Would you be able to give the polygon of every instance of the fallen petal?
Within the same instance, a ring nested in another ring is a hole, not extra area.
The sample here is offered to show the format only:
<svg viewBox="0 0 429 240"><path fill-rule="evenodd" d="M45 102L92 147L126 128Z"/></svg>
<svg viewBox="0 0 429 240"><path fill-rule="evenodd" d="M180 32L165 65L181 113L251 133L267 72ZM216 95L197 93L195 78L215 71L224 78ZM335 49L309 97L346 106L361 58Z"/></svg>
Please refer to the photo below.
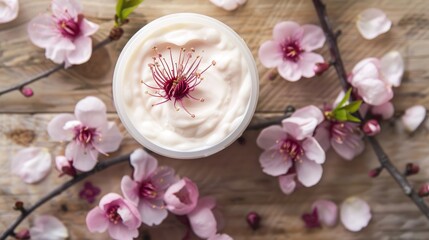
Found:
<svg viewBox="0 0 429 240"><path fill-rule="evenodd" d="M414 132L420 125L422 123L426 116L426 109L424 106L420 105L416 105L407 109L404 114L401 118L402 122L407 130L410 132Z"/></svg>
<svg viewBox="0 0 429 240"><path fill-rule="evenodd" d="M68 233L67 229L64 225L60 220L53 216L47 215L43 215L41 216L37 216L34 221L33 225L30 229L31 240L60 240L68 238Z"/></svg>
<svg viewBox="0 0 429 240"><path fill-rule="evenodd" d="M9 22L15 19L18 15L19 8L19 4L18 0L0 0L0 23L4 23Z"/></svg>
<svg viewBox="0 0 429 240"><path fill-rule="evenodd" d="M384 76L389 83L393 86L397 87L400 85L404 71L404 63L403 59L401 55L398 51L391 51L384 55L380 60L381 66L381 70Z"/></svg>
<svg viewBox="0 0 429 240"><path fill-rule="evenodd" d="M340 210L340 215L341 221L345 227L347 229L354 232L360 231L362 229L367 226L372 217L369 204L363 200L357 197L350 197L344 201L341 205Z"/></svg>
<svg viewBox="0 0 429 240"><path fill-rule="evenodd" d="M52 159L50 154L46 148L31 147L20 150L11 160L11 169L12 173L20 177L24 182L29 183L35 183L43 179L48 174L51 169Z"/></svg>
<svg viewBox="0 0 429 240"><path fill-rule="evenodd" d="M381 10L376 8L370 8L365 10L358 15L358 19L356 24L359 31L364 38L369 40L373 39L382 34L390 30L392 23L387 17L385 13Z"/></svg>
<svg viewBox="0 0 429 240"><path fill-rule="evenodd" d="M228 11L232 11L238 8L239 6L244 4L247 0L210 0L213 4L224 9Z"/></svg>

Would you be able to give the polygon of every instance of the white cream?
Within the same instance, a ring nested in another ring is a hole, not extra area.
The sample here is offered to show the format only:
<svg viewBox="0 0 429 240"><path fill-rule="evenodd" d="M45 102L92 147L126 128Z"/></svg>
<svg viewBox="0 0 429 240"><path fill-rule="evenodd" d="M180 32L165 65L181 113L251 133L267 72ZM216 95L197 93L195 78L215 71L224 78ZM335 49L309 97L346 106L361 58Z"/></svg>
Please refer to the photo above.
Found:
<svg viewBox="0 0 429 240"><path fill-rule="evenodd" d="M118 98L115 93L115 104L123 107L129 121L133 126L143 137L159 147L176 151L197 151L220 143L238 128L249 111L253 114L256 102L251 100L251 95L255 95L255 75L252 71L256 72L254 64L249 66L249 61L243 53L243 46L237 46L237 40L221 29L196 21L182 23L177 21L164 21L161 25L145 34L138 34L132 38L132 50L125 59L121 56L118 61L124 67L119 71L115 70L115 81L121 81L113 86L119 85L121 103L118 103ZM177 102L178 112L173 105L173 101L154 106L152 105L165 100L161 97L150 96L147 92L153 93L154 91L141 82L143 81L150 86L156 86L149 66L153 61L152 57L157 56L152 49L156 46L169 63L170 56L167 47L171 47L174 62L178 61L178 55L182 47L188 50L194 47L195 51L192 62L197 54L203 57L198 72L202 71L214 61L216 65L211 67L201 76L205 79L190 94L197 99L204 98L204 102L197 101L189 98L183 98L184 105L196 118L192 118ZM118 108L119 116L123 115Z"/></svg>

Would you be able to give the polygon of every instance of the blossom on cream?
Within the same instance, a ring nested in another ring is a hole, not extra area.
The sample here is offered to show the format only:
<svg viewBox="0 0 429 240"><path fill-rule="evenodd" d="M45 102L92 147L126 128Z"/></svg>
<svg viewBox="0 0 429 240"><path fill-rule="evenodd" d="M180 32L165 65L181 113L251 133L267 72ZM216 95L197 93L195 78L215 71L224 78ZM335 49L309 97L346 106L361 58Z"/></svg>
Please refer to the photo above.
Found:
<svg viewBox="0 0 429 240"><path fill-rule="evenodd" d="M265 42L259 47L259 57L261 62L265 67L270 68L277 67L279 74L288 81L296 81L303 77L309 78L315 76L315 70L316 64L325 62L322 56L311 51L320 48L324 45L326 38L321 28L315 25L300 25L291 21L277 23L273 30L273 39Z"/></svg>
<svg viewBox="0 0 429 240"><path fill-rule="evenodd" d="M80 4L77 0L52 0L52 14L39 15L30 22L28 26L28 31L31 41L37 46L46 49L46 57L56 63L65 63L65 67L75 64L81 64L89 60L92 53L92 41L90 37L99 29L98 25L85 19L82 13L82 8Z"/></svg>
<svg viewBox="0 0 429 240"><path fill-rule="evenodd" d="M414 132L421 124L426 117L426 109L424 106L420 105L416 105L407 109L404 114L401 118L401 120L407 131L412 132Z"/></svg>
<svg viewBox="0 0 429 240"><path fill-rule="evenodd" d="M11 21L15 19L18 15L19 8L19 4L18 0L0 0L0 23L6 23Z"/></svg>
<svg viewBox="0 0 429 240"><path fill-rule="evenodd" d="M83 99L78 102L75 107L74 115L70 114L61 114L53 118L48 125L48 132L51 138L56 141L72 141L66 146L65 157L68 159L73 159L73 167L81 171L89 171L95 167L99 153L106 154L110 152L116 151L119 147L123 137L115 123L107 121L106 106L100 99L91 96Z"/></svg>
<svg viewBox="0 0 429 240"><path fill-rule="evenodd" d="M325 152L313 136L314 131L318 124L322 122L324 118L322 112L316 106L309 106L298 110L289 118L282 121L282 126L274 125L263 129L257 139L257 145L265 151L260 156L259 160L264 172L269 175L275 176L279 176L279 181L283 192L287 194L291 193L294 189L296 185L294 181L295 176L304 186L309 187L315 185L321 178L323 170L321 165L325 160Z"/></svg>
<svg viewBox="0 0 429 240"><path fill-rule="evenodd" d="M355 232L359 231L367 226L372 217L369 205L363 200L357 197L350 197L341 204L340 209L340 218L343 225L349 230Z"/></svg>
<svg viewBox="0 0 429 240"><path fill-rule="evenodd" d="M197 185L188 178L184 177L184 178L171 185L166 191L164 195L164 201L168 210L174 214L179 215L185 215L190 213L197 206L199 195L199 191Z"/></svg>
<svg viewBox="0 0 429 240"><path fill-rule="evenodd" d="M69 236L67 229L63 223L60 220L53 216L47 215L40 216L36 216L33 222L32 226L29 230L31 240L63 240L68 238Z"/></svg>
<svg viewBox="0 0 429 240"><path fill-rule="evenodd" d="M121 183L121 187L124 197L137 206L142 222L149 226L160 224L167 216L168 214L164 201L164 194L168 187L176 181L174 169L164 166L158 167L158 163L157 160L142 149L137 149L130 155L130 162L134 170L132 178L128 176L123 176Z"/></svg>
<svg viewBox="0 0 429 240"><path fill-rule="evenodd" d="M52 161L51 155L46 148L33 147L29 147L21 150L12 157L11 162L11 172L16 175L20 177L24 182L29 183L34 183L38 182L47 176L51 169Z"/></svg>
<svg viewBox="0 0 429 240"><path fill-rule="evenodd" d="M134 204L115 193L108 193L100 201L98 206L92 209L86 216L86 223L90 232L103 232L108 231L109 235L114 239L121 240L131 240L137 237L139 233L138 230L141 224L140 214Z"/></svg>
<svg viewBox="0 0 429 240"><path fill-rule="evenodd" d="M247 0L210 0L213 4L224 9L228 11L232 11L236 9L240 6L246 3Z"/></svg>
<svg viewBox="0 0 429 240"><path fill-rule="evenodd" d="M375 38L380 35L389 31L392 24L391 20L387 18L386 14L382 10L375 8L370 8L361 12L358 16L357 20L356 25L359 31L364 38L369 40Z"/></svg>

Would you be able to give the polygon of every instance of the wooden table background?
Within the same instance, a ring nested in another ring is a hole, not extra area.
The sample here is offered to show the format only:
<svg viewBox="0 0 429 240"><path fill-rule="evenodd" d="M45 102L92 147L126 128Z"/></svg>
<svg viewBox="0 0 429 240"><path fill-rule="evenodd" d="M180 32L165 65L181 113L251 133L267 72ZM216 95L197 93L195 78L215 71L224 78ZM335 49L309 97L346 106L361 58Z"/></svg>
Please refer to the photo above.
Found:
<svg viewBox="0 0 429 240"><path fill-rule="evenodd" d="M224 231L237 239L273 240L278 239L429 239L429 224L386 172L376 179L367 178L367 171L379 165L369 146L363 154L351 162L340 159L331 150L328 154L321 183L312 188L303 188L288 196L281 193L276 178L263 174L258 162L260 151L255 143L258 131L247 131L244 135L247 140L245 146L235 143L220 153L206 159L183 161L158 157L161 164L173 166L180 175L189 177L198 183L202 194L215 196L225 217L226 225ZM125 37L119 41L95 52L90 62L55 74L31 86L36 94L31 98L25 98L16 92L0 97L0 231L4 230L19 214L10 209L16 200L22 200L27 204L33 203L68 178L58 178L55 170L40 184L26 185L18 178L10 174L9 158L26 144L48 147L53 155L60 154L65 146L49 140L46 130L47 123L57 113L72 112L77 101L88 95L98 96L107 104L111 119L119 123L112 101L111 84L113 70L118 54L128 39L145 23L161 16L177 12L196 12L217 18L230 26L244 38L256 59L260 76L260 98L254 121L280 114L289 104L298 107L332 101L339 91L340 85L333 68L321 77L301 80L297 83L290 83L278 77L273 81L268 80L269 70L261 65L256 54L261 43L271 38L272 28L277 22L285 20L319 24L311 0L248 0L248 4L233 12L228 12L214 6L207 0L146 0L130 18L132 22L125 27ZM400 112L416 103L429 107L429 70L429 3L424 0L367 0L363 1L345 0L326 0L332 24L343 31L338 42L348 71L361 59L369 56L379 57L391 50L399 50L405 59L406 71L401 86L395 90L394 106ZM32 76L52 67L53 63L44 58L44 50L36 47L29 41L26 29L29 20L48 9L50 0L20 0L19 18L10 23L0 25L0 89ZM313 201L320 198L331 199L338 203L352 195L359 196L368 201L372 208L373 218L368 228L358 233L349 232L340 223L334 229L306 230L300 217L303 212L308 212ZM396 165L402 169L408 161L419 162L422 172L410 180L417 185L429 180L428 131L424 127L412 136L397 130L394 124L385 124L379 140ZM82 184L73 187L38 210L35 214L54 214L65 223L72 239L108 239L107 235L88 233L85 224L85 215L95 204L89 205L77 196ZM355 26L355 20L358 12L370 7L382 8L393 22L393 30L371 41L367 41L360 36ZM96 42L104 39L113 23L111 19L114 14L115 0L84 0L83 4L85 16L102 26L95 36ZM91 181L102 188L102 194L113 191L119 192L120 178L131 171L126 163L90 177ZM153 239L180 240L186 230L174 217L170 216L162 225L147 230ZM245 222L245 215L251 211L257 211L262 217L262 227L257 231L252 231ZM120 153L130 152L138 146L121 125L122 132L126 135ZM30 129L35 135L33 140L16 134L23 129ZM20 227L28 226L30 221L26 220ZM327 57L326 46L321 52Z"/></svg>

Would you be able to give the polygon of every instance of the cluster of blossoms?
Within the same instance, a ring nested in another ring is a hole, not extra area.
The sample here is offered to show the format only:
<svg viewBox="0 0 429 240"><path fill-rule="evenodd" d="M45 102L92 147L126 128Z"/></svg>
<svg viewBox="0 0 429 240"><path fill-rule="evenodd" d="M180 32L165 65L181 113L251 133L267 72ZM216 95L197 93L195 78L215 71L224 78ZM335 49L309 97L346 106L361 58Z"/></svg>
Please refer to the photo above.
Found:
<svg viewBox="0 0 429 240"><path fill-rule="evenodd" d="M103 232L107 231L112 238L117 239L132 239L138 236L138 229L142 223L149 226L158 225L166 218L169 212L178 216L185 216L193 232L200 238L212 240L230 240L232 238L225 234L218 234L218 226L217 221L213 212L216 205L215 201L210 197L200 197L198 188L196 184L186 177L179 179L172 168L164 166L158 166L157 160L142 149L137 149L130 155L130 161L133 168L133 172L132 177L126 176L122 177L121 186L122 192L124 197L115 193L108 193L101 199L99 205L90 211L87 216L86 220L88 228L91 232Z"/></svg>

